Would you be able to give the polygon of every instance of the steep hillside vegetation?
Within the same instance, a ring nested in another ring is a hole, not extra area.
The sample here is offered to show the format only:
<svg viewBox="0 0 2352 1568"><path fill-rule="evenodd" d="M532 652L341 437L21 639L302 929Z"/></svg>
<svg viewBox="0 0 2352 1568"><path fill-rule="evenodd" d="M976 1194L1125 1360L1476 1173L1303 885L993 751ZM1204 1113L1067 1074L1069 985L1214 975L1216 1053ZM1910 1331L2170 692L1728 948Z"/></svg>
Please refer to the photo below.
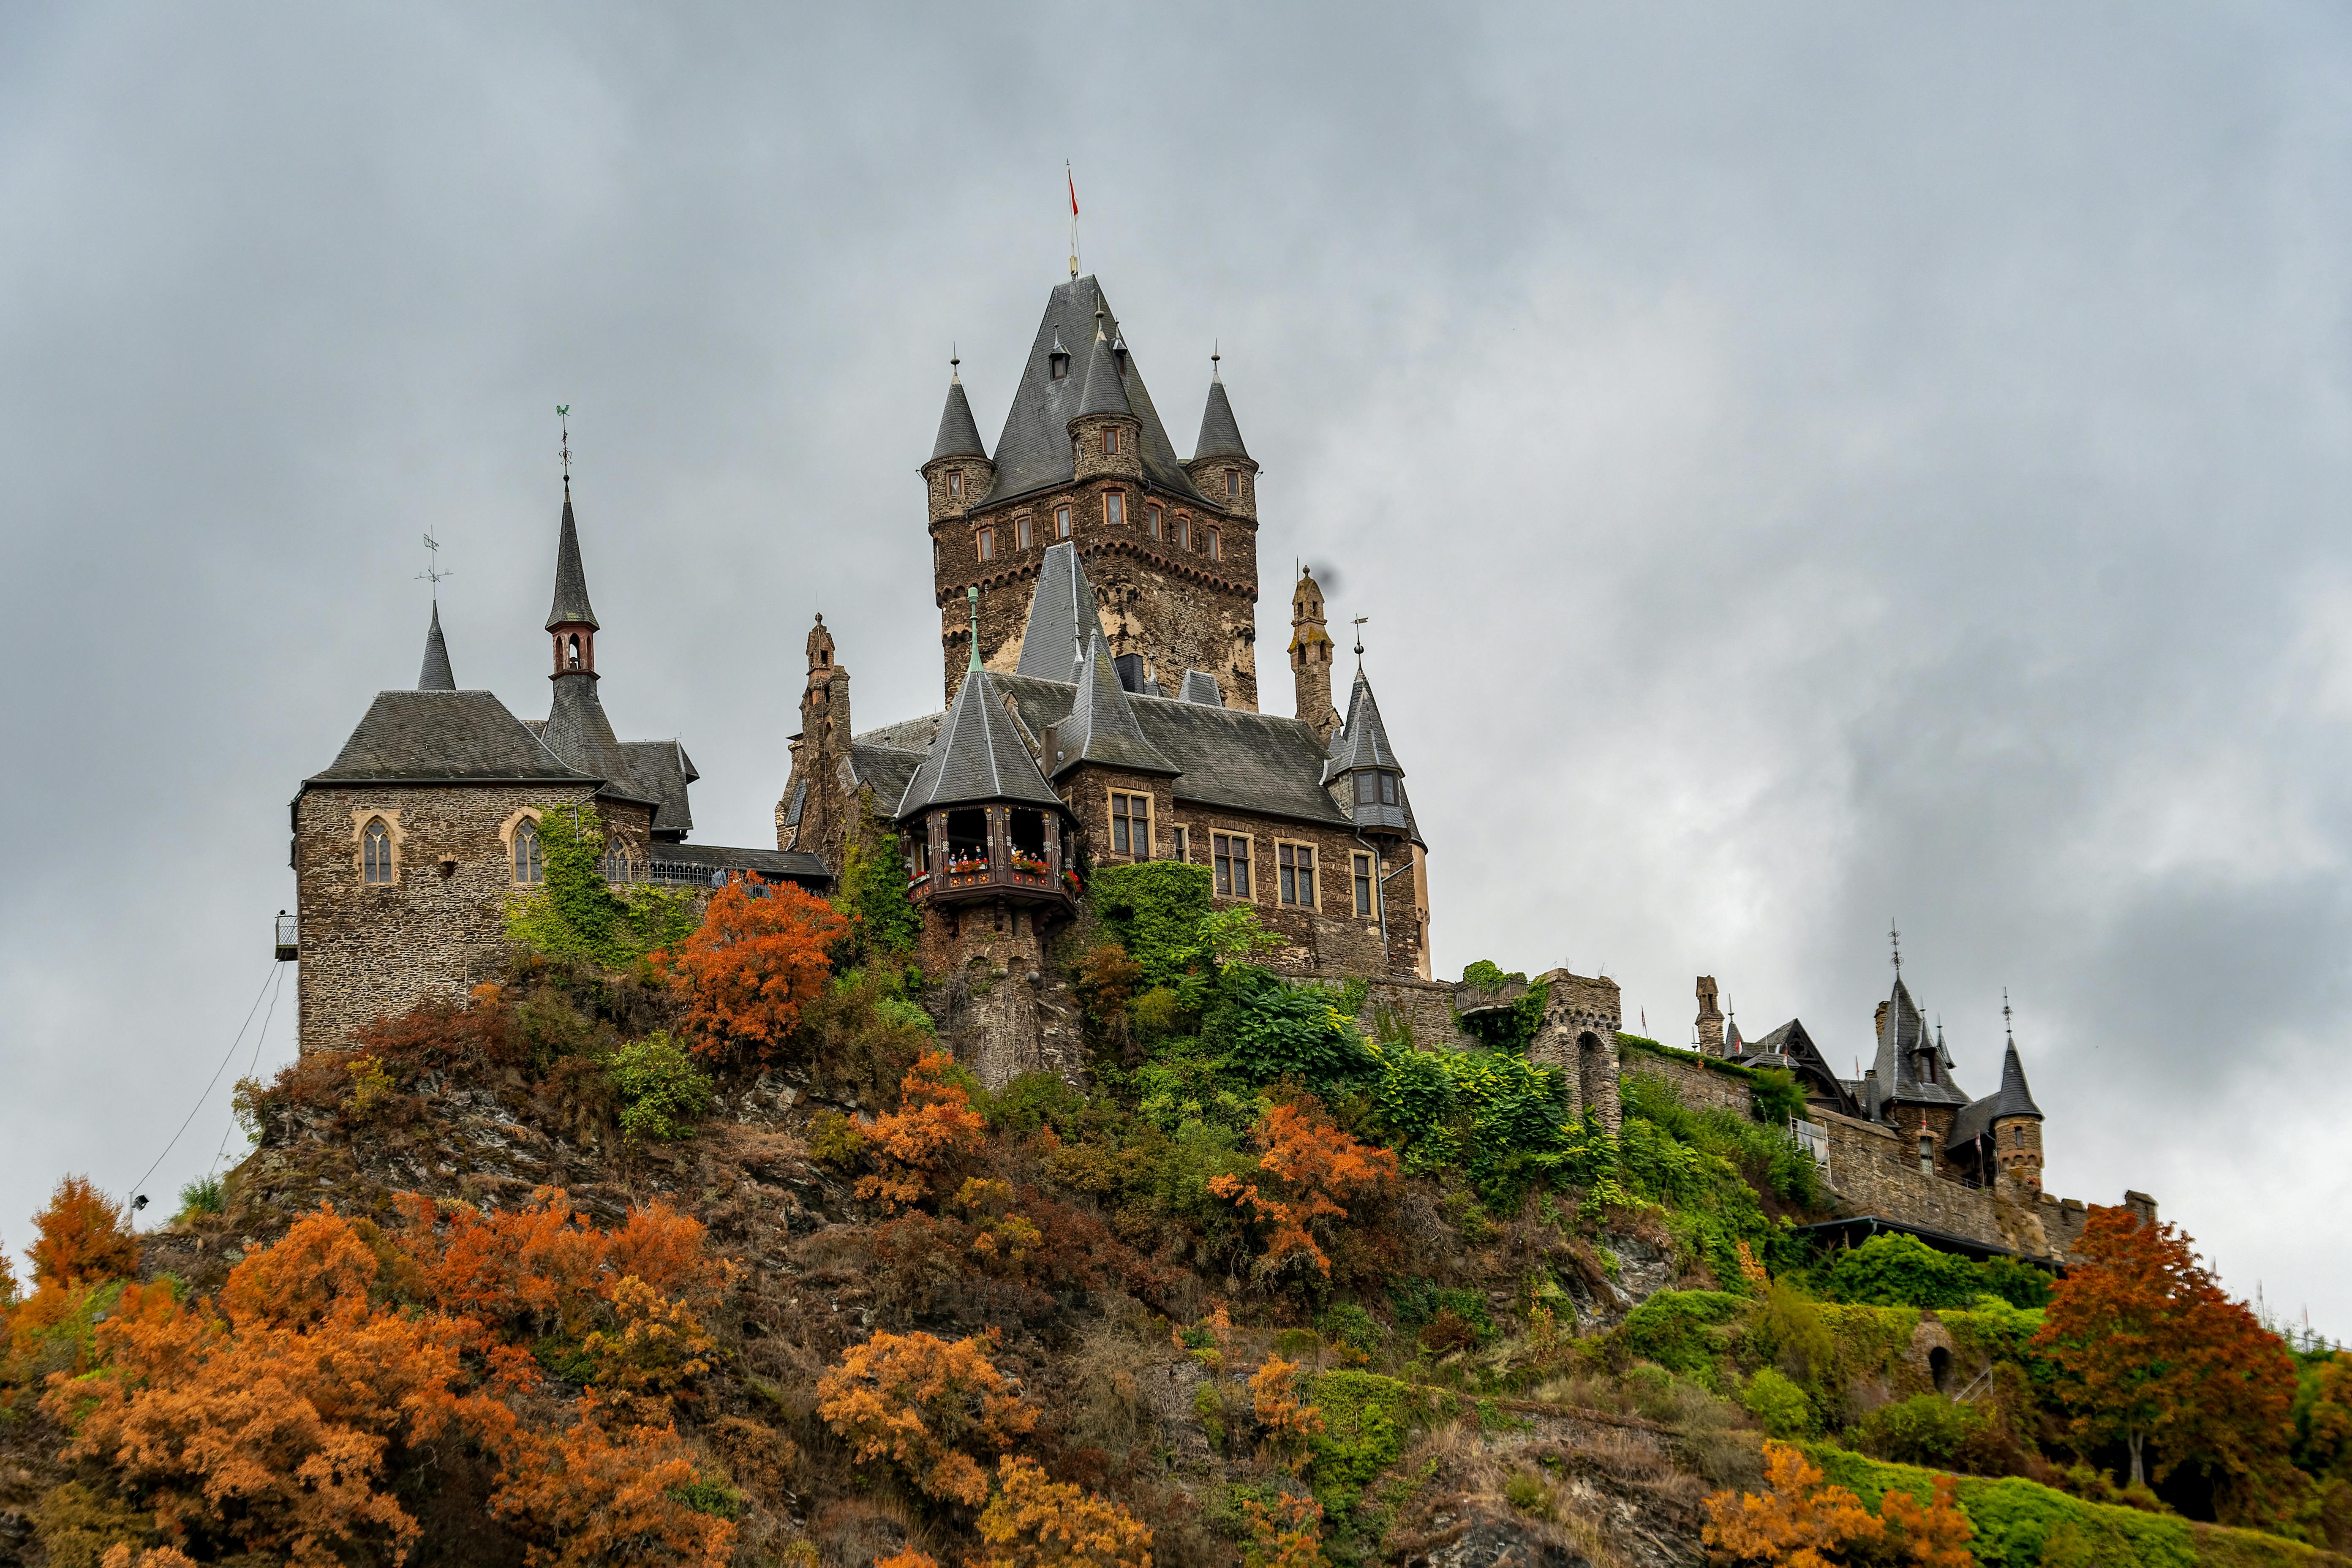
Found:
<svg viewBox="0 0 2352 1568"><path fill-rule="evenodd" d="M1196 868L1104 871L1039 1000L1087 1042L1088 1089L1038 1074L985 1094L941 1047L931 1006L1025 975L917 973L888 889L860 886L841 914L788 889L731 889L671 952L583 951L545 936L463 1007L425 1007L241 1091L255 1148L224 1182L194 1185L170 1227L132 1238L107 1199L69 1180L36 1224L32 1279L8 1283L0 1392L0 1561L30 1564L349 1563L1202 1565L1799 1563L2259 1564L2329 1562L2352 1526L2352 1357L2293 1352L2214 1289L2176 1236L2104 1212L2096 1262L2057 1286L2023 1265L1978 1266L1890 1237L1829 1259L1807 1257L1790 1226L1831 1207L1812 1164L1763 1122L1683 1107L1658 1079L1628 1079L1621 1131L1564 1121L1562 1088L1509 1018L1482 1022L1486 1049L1456 1053L1359 1032L1360 994L1285 982L1252 963L1264 940L1247 916L1213 914Z"/></svg>

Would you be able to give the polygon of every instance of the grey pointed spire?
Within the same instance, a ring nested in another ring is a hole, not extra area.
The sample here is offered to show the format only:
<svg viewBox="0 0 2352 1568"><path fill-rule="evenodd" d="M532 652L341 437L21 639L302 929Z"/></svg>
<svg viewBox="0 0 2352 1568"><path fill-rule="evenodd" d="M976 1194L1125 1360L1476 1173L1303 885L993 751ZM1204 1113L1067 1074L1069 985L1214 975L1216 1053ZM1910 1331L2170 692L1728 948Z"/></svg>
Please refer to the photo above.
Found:
<svg viewBox="0 0 2352 1568"><path fill-rule="evenodd" d="M627 759L602 704L595 678L584 671L567 671L553 679L550 715L541 735L544 744L570 767L614 784L627 784L630 773Z"/></svg>
<svg viewBox="0 0 2352 1568"><path fill-rule="evenodd" d="M457 688L437 611L437 600L433 607L420 677L416 689L420 691L455 691Z"/></svg>
<svg viewBox="0 0 2352 1568"><path fill-rule="evenodd" d="M988 454L978 432L959 373L951 372L951 380L930 460L952 457L977 457L985 458Z"/></svg>
<svg viewBox="0 0 2352 1568"><path fill-rule="evenodd" d="M1084 391L1076 417L1105 415L1132 415L1133 411L1125 384L1102 327L1098 323L1090 352Z"/></svg>
<svg viewBox="0 0 2352 1568"><path fill-rule="evenodd" d="M1341 730L1334 735L1330 748L1331 762L1328 772L1333 774L1351 769L1375 767L1402 773L1402 765L1395 757L1367 676L1360 668L1355 675L1347 718Z"/></svg>
<svg viewBox="0 0 2352 1568"><path fill-rule="evenodd" d="M1061 808L1062 803L1045 778L984 667L969 670L899 803L900 818L940 807L1003 800Z"/></svg>
<svg viewBox="0 0 2352 1568"><path fill-rule="evenodd" d="M1994 1120L2016 1116L2043 1117L2032 1096L2018 1048L2012 1037L2007 1043L2000 1086L1993 1099L1994 1103L1990 1116Z"/></svg>
<svg viewBox="0 0 2352 1568"><path fill-rule="evenodd" d="M1129 771L1175 775L1181 772L1143 734L1130 699L1119 680L1107 643L1097 629L1090 640L1086 659L1081 666L1073 709L1057 730L1057 757L1051 762L1055 775L1084 761Z"/></svg>
<svg viewBox="0 0 2352 1568"><path fill-rule="evenodd" d="M1213 380L1208 393L1194 456L1195 459L1211 457L1248 457L1220 375L1213 369Z"/></svg>
<svg viewBox="0 0 2352 1568"><path fill-rule="evenodd" d="M1073 542L1055 544L1045 552L1024 631L1016 674L1057 681L1075 680L1088 640L1101 626L1096 599Z"/></svg>
<svg viewBox="0 0 2352 1568"><path fill-rule="evenodd" d="M562 625L584 625L593 629L599 626L588 596L572 504L567 479L561 523L553 602L545 629L551 631Z"/></svg>

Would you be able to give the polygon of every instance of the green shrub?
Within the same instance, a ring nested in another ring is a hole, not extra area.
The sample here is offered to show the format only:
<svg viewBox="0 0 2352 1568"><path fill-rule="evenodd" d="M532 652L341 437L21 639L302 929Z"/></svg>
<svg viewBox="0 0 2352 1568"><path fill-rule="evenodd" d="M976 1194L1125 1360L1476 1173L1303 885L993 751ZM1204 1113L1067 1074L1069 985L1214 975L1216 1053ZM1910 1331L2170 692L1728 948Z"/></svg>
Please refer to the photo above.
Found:
<svg viewBox="0 0 2352 1568"><path fill-rule="evenodd" d="M1313 1439L1313 1453L1306 1475L1331 1518L1344 1518L1355 1506L1366 1485L1400 1458L1417 1403L1413 1389L1401 1381L1353 1369L1322 1373L1306 1380L1305 1398L1318 1407L1323 1419L1323 1432Z"/></svg>
<svg viewBox="0 0 2352 1568"><path fill-rule="evenodd" d="M1864 1451L1880 1458L1912 1464L1949 1465L1987 1424L1984 1413L1976 1405L1956 1402L1939 1394L1924 1394L1870 1411L1850 1433L1854 1444Z"/></svg>
<svg viewBox="0 0 2352 1568"><path fill-rule="evenodd" d="M186 1220L203 1215L219 1215L226 1210L226 1186L218 1175L208 1174L189 1182L179 1190L180 1206L177 1218Z"/></svg>
<svg viewBox="0 0 2352 1568"><path fill-rule="evenodd" d="M1776 1128L1786 1126L1790 1120L1803 1117L1808 1108L1805 1091L1793 1074L1785 1068L1757 1069L1751 1088L1751 1108L1757 1120Z"/></svg>
<svg viewBox="0 0 2352 1568"><path fill-rule="evenodd" d="M1139 964L1150 985L1174 987L1205 960L1212 889L1210 868L1174 861L1151 861L1135 865L1097 867L1088 883L1088 894L1097 914L1131 958Z"/></svg>
<svg viewBox="0 0 2352 1568"><path fill-rule="evenodd" d="M1630 1312L1618 1330L1629 1352L1675 1373L1710 1380L1725 1348L1726 1336L1720 1329L1740 1314L1747 1305L1741 1298L1726 1292L1699 1290L1663 1290L1655 1293Z"/></svg>
<svg viewBox="0 0 2352 1568"><path fill-rule="evenodd" d="M721 1479L698 1476L692 1483L669 1489L667 1495L684 1506L696 1511L731 1521L740 1519L744 1500L743 1494Z"/></svg>
<svg viewBox="0 0 2352 1568"><path fill-rule="evenodd" d="M1739 1403L1760 1421L1770 1436L1784 1439L1798 1439L1811 1435L1814 1425L1811 1404L1802 1389L1772 1367L1759 1370L1738 1394Z"/></svg>
<svg viewBox="0 0 2352 1568"><path fill-rule="evenodd" d="M838 1170L853 1169L862 1158L866 1143L864 1133L854 1120L837 1111L824 1110L817 1112L811 1122L808 1139L811 1158L821 1163Z"/></svg>
<svg viewBox="0 0 2352 1568"><path fill-rule="evenodd" d="M914 907L904 864L895 847L896 832L867 811L862 813L861 832L851 835L845 846L841 877L830 902L850 921L844 935L853 956L866 962L894 961L903 963L912 956L920 930L920 916Z"/></svg>
<svg viewBox="0 0 2352 1568"><path fill-rule="evenodd" d="M1937 1250L1912 1236L1898 1233L1872 1237L1861 1246L1841 1253L1822 1278L1826 1294L1846 1303L1937 1310L1965 1308L1980 1293L1980 1278L1975 1265L1966 1258Z"/></svg>
<svg viewBox="0 0 2352 1568"><path fill-rule="evenodd" d="M693 1124L708 1111L712 1099L712 1079L664 1032L619 1047L605 1058L604 1071L621 1102L619 1121L625 1136L631 1142L682 1140L692 1135Z"/></svg>
<svg viewBox="0 0 2352 1568"><path fill-rule="evenodd" d="M2197 1568L2199 1559L2186 1521L2118 1506L2089 1502L2024 1479L1963 1477L1958 1480L1958 1500L1977 1530L1969 1547L1983 1568L2041 1568L2053 1561L2109 1568ZM1887 1490L1900 1489L1924 1502L1932 1496L1934 1471L1874 1460L1842 1448L1818 1444L1805 1446L1808 1458L1823 1471L1826 1481L1853 1489L1874 1511ZM2054 1545L2064 1556L2045 1556L2045 1548Z"/></svg>
<svg viewBox="0 0 2352 1568"><path fill-rule="evenodd" d="M1996 1256L1978 1265L1979 1292L2000 1298L2016 1308L2033 1310L2048 1306L2053 1296L2053 1278L2050 1272L2017 1258Z"/></svg>
<svg viewBox="0 0 2352 1568"><path fill-rule="evenodd" d="M1478 1343L1491 1342L1499 1331L1492 1320L1486 1296L1477 1290L1441 1288L1424 1278L1409 1277L1390 1286L1390 1297L1399 1325L1407 1329L1417 1329L1435 1321L1441 1313L1450 1311L1475 1330Z"/></svg>
<svg viewBox="0 0 2352 1568"><path fill-rule="evenodd" d="M1057 1074L1042 1070L1018 1075L995 1094L982 1094L974 1098L984 1119L991 1129L1020 1134L1034 1134L1041 1127L1053 1126L1058 1133L1074 1130L1086 1110L1086 1099Z"/></svg>
<svg viewBox="0 0 2352 1568"><path fill-rule="evenodd" d="M1368 1354L1377 1350L1386 1338L1384 1328L1361 1305L1352 1302L1339 1302L1322 1314L1318 1323L1319 1331L1328 1341Z"/></svg>
<svg viewBox="0 0 2352 1568"><path fill-rule="evenodd" d="M1769 1362L1788 1377L1808 1384L1817 1383L1834 1361L1837 1348L1835 1337L1815 1306L1786 1283L1776 1280L1768 1289L1750 1324L1748 1343L1759 1359Z"/></svg>
<svg viewBox="0 0 2352 1568"><path fill-rule="evenodd" d="M1552 1510L1550 1489L1540 1476L1530 1470L1516 1470L1506 1481L1503 1493L1507 1502L1516 1510L1538 1516L1549 1516Z"/></svg>
<svg viewBox="0 0 2352 1568"><path fill-rule="evenodd" d="M1331 995L1320 988L1276 984L1261 986L1234 1016L1225 1061L1231 1068L1254 1082L1266 1083L1293 1077L1319 1089L1369 1073L1381 1065L1352 1025L1332 1004Z"/></svg>

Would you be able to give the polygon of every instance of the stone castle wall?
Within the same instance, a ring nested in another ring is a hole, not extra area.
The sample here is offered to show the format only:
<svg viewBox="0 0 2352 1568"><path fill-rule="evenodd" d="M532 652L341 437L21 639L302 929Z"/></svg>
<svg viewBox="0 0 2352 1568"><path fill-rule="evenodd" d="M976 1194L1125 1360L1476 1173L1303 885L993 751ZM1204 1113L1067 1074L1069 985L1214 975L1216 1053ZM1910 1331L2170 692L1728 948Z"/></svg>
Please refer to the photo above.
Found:
<svg viewBox="0 0 2352 1568"><path fill-rule="evenodd" d="M492 971L505 947L504 911L513 883L510 841L503 835L524 808L593 803L593 788L555 784L423 786L320 784L306 788L295 809L293 854L299 922L298 1035L302 1050L341 1048L353 1030L435 997L459 1000ZM363 882L360 835L373 816L383 816L394 837L396 879L387 886ZM598 809L634 860L645 860L649 844L649 812L605 801Z"/></svg>
<svg viewBox="0 0 2352 1568"><path fill-rule="evenodd" d="M1664 1079L1682 1103L1696 1110L1718 1109L1731 1110L1744 1117L1750 1113L1750 1091L1747 1080L1689 1061L1635 1047L1622 1051L1623 1071L1628 1075L1641 1074Z"/></svg>

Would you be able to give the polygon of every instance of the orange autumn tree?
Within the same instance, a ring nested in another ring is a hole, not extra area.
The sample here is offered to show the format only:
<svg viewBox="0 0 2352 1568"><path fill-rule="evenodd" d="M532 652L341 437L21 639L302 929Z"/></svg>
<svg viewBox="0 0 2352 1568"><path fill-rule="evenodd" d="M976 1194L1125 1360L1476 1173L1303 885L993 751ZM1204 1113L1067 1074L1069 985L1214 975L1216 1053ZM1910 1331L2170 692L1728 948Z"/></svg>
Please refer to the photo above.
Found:
<svg viewBox="0 0 2352 1568"><path fill-rule="evenodd" d="M36 1217L37 1237L28 1250L34 1285L68 1288L134 1274L139 1265L140 1246L126 1226L123 1207L94 1188L87 1177L69 1175L59 1181L47 1205Z"/></svg>
<svg viewBox="0 0 2352 1568"><path fill-rule="evenodd" d="M682 984L689 1001L683 1028L696 1054L713 1058L746 1051L763 1060L797 1027L802 1008L823 994L829 970L826 948L845 924L828 904L791 883L767 884L754 872L714 893L701 926L681 944L655 952L653 961Z"/></svg>
<svg viewBox="0 0 2352 1568"><path fill-rule="evenodd" d="M926 1494L978 1508L988 1493L987 1476L968 1450L973 1448L1006 1449L1034 1426L1037 1415L987 1357L996 1337L992 1330L988 1338L968 1338L950 1343L928 1333L878 1334L847 1351L840 1364L820 1376L818 1414L837 1436L849 1442L859 1460L891 1458Z"/></svg>
<svg viewBox="0 0 2352 1568"><path fill-rule="evenodd" d="M1705 1499L1708 1517L1701 1537L1717 1564L1784 1564L1790 1568L1832 1568L1835 1565L1908 1565L1912 1568L1974 1568L1976 1560L1967 1544L1974 1536L1973 1526L1957 1506L1955 1477L1937 1475L1931 1501L1925 1505L1900 1489L1887 1490L1876 1516L1847 1488L1822 1485L1824 1477L1793 1446L1766 1441L1767 1491L1761 1495L1727 1490Z"/></svg>
<svg viewBox="0 0 2352 1568"><path fill-rule="evenodd" d="M1306 1444L1326 1429L1319 1409L1297 1397L1296 1379L1301 1363L1271 1354L1249 1381L1255 1417L1265 1431L1270 1449L1294 1454L1294 1468L1310 1456Z"/></svg>
<svg viewBox="0 0 2352 1568"><path fill-rule="evenodd" d="M1053 1482L1034 1459L1009 1455L999 1462L998 1490L978 1520L977 1530L989 1551L971 1561L972 1568L1152 1568L1153 1531L1124 1508L1073 1484Z"/></svg>
<svg viewBox="0 0 2352 1568"><path fill-rule="evenodd" d="M2215 1483L2217 1506L2226 1522L2275 1523L2302 1489L2288 1458L2296 1379L2292 1356L2244 1304L2230 1299L2176 1226L2146 1223L2129 1208L2093 1208L2076 1251L2080 1260L2059 1283L2035 1342L2056 1373L2053 1392L2067 1412L2070 1436L2087 1446L2120 1438L2129 1452L2131 1483L2162 1480L2185 1460L2199 1460ZM2158 1459L2148 1466L2145 1451L2152 1440Z"/></svg>
<svg viewBox="0 0 2352 1568"><path fill-rule="evenodd" d="M89 1377L54 1377L44 1407L74 1432L68 1457L102 1461L183 1547L268 1554L304 1568L358 1560L401 1562L421 1530L401 1500L400 1484L453 1440L478 1447L497 1468L488 1510L516 1525L537 1563L568 1564L613 1560L719 1566L731 1554L734 1525L697 1511L675 1494L698 1478L661 1402L638 1396L633 1420L615 1420L593 1383L569 1428L551 1431L524 1414L549 1408L530 1396L542 1381L530 1351L501 1336L541 1310L554 1321L563 1289L512 1278L487 1289L480 1247L455 1260L435 1240L429 1203L410 1199L411 1232L394 1239L325 1208L299 1220L277 1245L254 1249L233 1270L218 1301L183 1302L167 1287L131 1285L97 1331L100 1363ZM678 1247L677 1230L656 1216L625 1249L628 1231L574 1233L569 1244L601 1259L577 1279L578 1289L623 1291L642 1281L612 1273L619 1258L646 1265L675 1287L657 1264ZM453 1240L499 1229L547 1238L551 1197L528 1215L452 1224ZM446 1309L468 1290L488 1310L481 1316Z"/></svg>
<svg viewBox="0 0 2352 1568"><path fill-rule="evenodd" d="M1294 1102L1272 1106L1255 1127L1252 1141L1260 1151L1258 1176L1249 1179L1222 1173L1209 1181L1208 1191L1272 1226L1259 1268L1269 1276L1296 1258L1304 1258L1328 1278L1331 1266L1313 1230L1319 1224L1346 1218L1349 1212L1339 1200L1395 1180L1399 1163L1393 1152L1364 1144L1333 1124L1312 1096L1302 1096Z"/></svg>
<svg viewBox="0 0 2352 1568"><path fill-rule="evenodd" d="M1243 1507L1253 1542L1244 1553L1244 1568L1328 1568L1319 1536L1324 1513L1320 1502L1310 1496L1283 1495L1272 1510L1252 1499L1244 1499Z"/></svg>
<svg viewBox="0 0 2352 1568"><path fill-rule="evenodd" d="M859 1179L855 1189L859 1197L881 1199L886 1213L914 1205L930 1194L932 1182L959 1160L980 1150L986 1132L984 1120L971 1109L970 1096L947 1053L936 1050L925 1053L902 1079L900 1109L879 1116L862 1129L866 1145L880 1170Z"/></svg>

